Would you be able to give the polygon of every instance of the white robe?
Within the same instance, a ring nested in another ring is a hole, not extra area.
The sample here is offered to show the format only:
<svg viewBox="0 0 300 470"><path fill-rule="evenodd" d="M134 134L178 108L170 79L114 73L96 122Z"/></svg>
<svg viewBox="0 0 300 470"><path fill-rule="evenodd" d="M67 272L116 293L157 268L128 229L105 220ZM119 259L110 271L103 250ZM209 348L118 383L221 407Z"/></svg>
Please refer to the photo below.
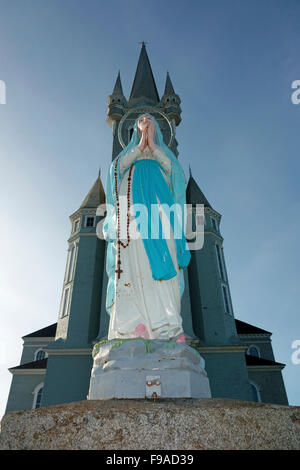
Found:
<svg viewBox="0 0 300 470"><path fill-rule="evenodd" d="M162 339L167 340L176 338L183 333L182 320L180 313L181 303L179 284L179 271L176 254L176 246L173 236L173 232L168 221L164 219L169 226L171 237L166 239L177 275L168 280L154 280L150 265L144 246L142 238L130 239L129 246L124 249L121 245L120 252L121 266L122 272L119 279L115 274L115 297L110 316L108 339L121 338L141 337L153 339ZM120 164L121 173L129 167L134 160L145 158L157 159L169 174L171 169L171 163L161 148L157 148L152 155L147 148L142 154L136 147L124 156ZM124 175L120 185L119 196L127 196L129 170ZM130 216L130 225L138 232L137 226L134 216ZM126 223L127 210L119 218ZM162 173L169 185L169 178L163 171ZM133 166L132 175L132 182L134 177L135 166ZM116 270L118 266L117 251L116 251ZM129 200L132 205L132 189ZM125 244L127 240L122 239Z"/></svg>

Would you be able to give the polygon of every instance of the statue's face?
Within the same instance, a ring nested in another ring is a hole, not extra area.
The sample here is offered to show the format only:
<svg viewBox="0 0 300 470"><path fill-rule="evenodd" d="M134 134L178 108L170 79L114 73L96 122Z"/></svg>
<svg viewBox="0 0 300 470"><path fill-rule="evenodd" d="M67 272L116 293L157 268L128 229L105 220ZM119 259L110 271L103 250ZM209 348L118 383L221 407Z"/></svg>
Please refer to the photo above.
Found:
<svg viewBox="0 0 300 470"><path fill-rule="evenodd" d="M147 128L152 128L152 130L155 130L155 126L154 121L153 121L151 116L147 115L142 115L138 120L138 129L140 132L141 133Z"/></svg>

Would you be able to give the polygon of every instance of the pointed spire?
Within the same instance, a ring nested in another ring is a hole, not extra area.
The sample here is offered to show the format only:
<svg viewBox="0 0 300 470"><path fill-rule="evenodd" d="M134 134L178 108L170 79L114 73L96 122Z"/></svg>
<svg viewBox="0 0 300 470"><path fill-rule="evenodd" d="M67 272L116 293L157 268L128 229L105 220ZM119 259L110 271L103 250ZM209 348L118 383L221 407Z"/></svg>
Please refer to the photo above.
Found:
<svg viewBox="0 0 300 470"><path fill-rule="evenodd" d="M88 193L81 205L80 208L97 208L100 204L105 203L105 194L103 186L101 181L100 174L100 170L99 168L98 176L94 184Z"/></svg>
<svg viewBox="0 0 300 470"><path fill-rule="evenodd" d="M192 173L190 163L189 165L189 173L190 177L192 177Z"/></svg>
<svg viewBox="0 0 300 470"><path fill-rule="evenodd" d="M212 208L212 207L206 198L191 174L191 168L189 167L190 172L190 176L186 191L186 199L187 203L192 204L204 204L205 207L208 207Z"/></svg>
<svg viewBox="0 0 300 470"><path fill-rule="evenodd" d="M131 104L140 102L144 104L156 105L159 101L159 97L157 89L153 75L151 67L147 53L145 44L143 41L137 67L129 101Z"/></svg>
<svg viewBox="0 0 300 470"><path fill-rule="evenodd" d="M115 85L113 90L113 94L116 94L123 95L122 85L121 83L120 72L119 70Z"/></svg>
<svg viewBox="0 0 300 470"><path fill-rule="evenodd" d="M167 73L165 87L164 95L165 94L175 94L175 93L170 77L168 71Z"/></svg>

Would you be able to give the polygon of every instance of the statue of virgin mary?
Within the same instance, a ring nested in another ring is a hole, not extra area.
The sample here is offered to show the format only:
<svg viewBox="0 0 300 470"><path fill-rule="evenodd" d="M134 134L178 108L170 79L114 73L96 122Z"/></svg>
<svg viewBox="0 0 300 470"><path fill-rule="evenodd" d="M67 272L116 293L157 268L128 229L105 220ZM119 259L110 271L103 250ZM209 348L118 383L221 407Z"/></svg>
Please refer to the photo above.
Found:
<svg viewBox="0 0 300 470"><path fill-rule="evenodd" d="M175 236L174 219L178 221L184 212L186 181L185 175L177 158L164 142L158 123L151 114L143 114L135 121L132 137L128 145L113 161L108 172L106 188L106 199L107 211L103 226L104 237L108 243L106 265L108 280L106 308L110 318L108 339L141 337L147 339L171 340L181 342L185 342L180 312L182 295L184 287L183 269L189 265L190 253L184 234L182 218L180 236ZM145 208L146 218L139 218L137 208ZM164 207L171 207L175 204L177 208L176 214L170 211L164 211ZM156 224L159 234L153 237L153 229ZM152 211L153 207L157 207L159 212ZM158 213L158 218L153 216Z"/></svg>

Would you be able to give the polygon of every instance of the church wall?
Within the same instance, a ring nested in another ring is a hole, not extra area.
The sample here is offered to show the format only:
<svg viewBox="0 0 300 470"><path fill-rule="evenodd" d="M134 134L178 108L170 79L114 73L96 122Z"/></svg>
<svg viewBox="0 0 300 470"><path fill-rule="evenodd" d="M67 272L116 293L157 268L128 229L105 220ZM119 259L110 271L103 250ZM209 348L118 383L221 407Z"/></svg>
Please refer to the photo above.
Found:
<svg viewBox="0 0 300 470"><path fill-rule="evenodd" d="M102 285L104 276L105 264L104 266L105 254L105 246L106 242L98 239L96 246L96 258L94 276L93 282L94 286L91 301L91 310L93 313L90 320L88 336L88 341L90 342L94 341L97 337L99 329L100 323L101 303L102 297Z"/></svg>
<svg viewBox="0 0 300 470"><path fill-rule="evenodd" d="M8 412L28 409L32 408L34 398L33 391L35 390L36 386L44 382L45 374L14 374L13 377L7 404L6 413Z"/></svg>
<svg viewBox="0 0 300 470"><path fill-rule="evenodd" d="M225 326L229 341L230 342L236 343L237 341L240 342L237 333L235 322L233 318L233 314L229 314L225 312L224 313L224 320Z"/></svg>
<svg viewBox="0 0 300 470"><path fill-rule="evenodd" d="M199 291L201 295L201 309L202 321L200 323L203 329L201 336L206 344L224 344L226 340L222 307L221 298L219 294L217 273L214 268L211 250L210 251L209 241L205 239L203 248L195 253L195 260L197 267L197 281L199 284Z"/></svg>
<svg viewBox="0 0 300 470"><path fill-rule="evenodd" d="M23 349L20 364L24 364L29 362L33 362L35 359L35 352L40 349L42 349L48 345L49 343L49 339L48 337L47 341L43 341L43 338L37 342L32 342L25 340L27 341L23 343Z"/></svg>
<svg viewBox="0 0 300 470"><path fill-rule="evenodd" d="M249 346L253 345L258 347L258 348L260 352L260 357L268 360L275 361L275 359L272 346L271 339L269 339L261 340L256 337L252 338L254 339L248 337L246 338L242 337L245 335L240 335L241 342L246 345Z"/></svg>
<svg viewBox="0 0 300 470"><path fill-rule="evenodd" d="M77 355L50 355L48 359L47 370L41 406L46 406L76 401L86 400L89 388L90 379L93 362L91 353L89 354Z"/></svg>
<svg viewBox="0 0 300 470"><path fill-rule="evenodd" d="M97 340L101 340L105 338L107 339L108 334L109 322L110 318L107 312L106 307L106 296L108 280L108 277L105 268L105 272L103 274L102 293L101 304L100 323L98 335ZM105 267L106 265L106 259L105 261Z"/></svg>
<svg viewBox="0 0 300 470"><path fill-rule="evenodd" d="M65 340L67 336L68 326L69 319L69 315L66 316L58 319L57 326L56 334L55 338L56 340L60 338L64 339Z"/></svg>
<svg viewBox="0 0 300 470"><path fill-rule="evenodd" d="M67 336L67 341L69 345L74 345L74 347L86 347L97 336L99 324L101 299L101 292L104 254L103 241L99 240L95 234L88 236L81 236L79 244L78 251L76 270L73 287L72 297L69 316L69 320Z"/></svg>
<svg viewBox="0 0 300 470"><path fill-rule="evenodd" d="M283 405L288 405L288 401L281 370L275 370L273 371L264 369L262 365L262 369L254 368L248 367L249 380L253 381L258 387L259 392L262 402L267 403L271 403Z"/></svg>
<svg viewBox="0 0 300 470"><path fill-rule="evenodd" d="M197 259L197 251L191 251L191 259L189 265L187 269L188 273L188 281L189 285L190 299L192 315L192 320L193 330L196 336L200 339L202 343L205 343L204 324L203 312L202 308L201 297L201 287L199 280L199 269Z"/></svg>
<svg viewBox="0 0 300 470"><path fill-rule="evenodd" d="M209 234L205 233L204 245L203 248L192 253L191 268L189 268L189 278L194 288L191 292L191 297L193 316L201 314L201 319L194 317L195 327L195 333L201 338L203 345L224 344L229 344L232 340L232 334L237 340L237 335L235 335L234 319L233 315L228 316L228 320L225 320L225 311L221 288L221 283L217 264L215 248L215 237Z"/></svg>
<svg viewBox="0 0 300 470"><path fill-rule="evenodd" d="M201 295L200 286L198 280L198 272L197 261L196 257L195 252L191 252L191 259L188 268L188 280L189 284L190 298L192 313L192 318L193 330L198 338L204 343L204 328L202 308L201 301Z"/></svg>
<svg viewBox="0 0 300 470"><path fill-rule="evenodd" d="M21 358L20 364L24 364L29 362L33 362L35 359L35 353L36 351L44 346L46 346L47 343L46 343L42 345L41 344L40 342L38 345L30 345L24 344Z"/></svg>
<svg viewBox="0 0 300 470"><path fill-rule="evenodd" d="M185 285L183 294L181 300L181 314L183 322L183 327L184 333L188 336L192 338L196 338L196 336L193 329L193 325L191 309L190 293L189 284L188 273L187 269L184 269L184 281Z"/></svg>
<svg viewBox="0 0 300 470"><path fill-rule="evenodd" d="M217 353L207 353L199 351L205 360L205 369L208 375L212 394L212 398L229 398L241 400L251 401L252 398L245 360L244 352L230 353L223 352Z"/></svg>
<svg viewBox="0 0 300 470"><path fill-rule="evenodd" d="M252 342L250 343L256 345L259 349L262 357L266 359L275 361L275 358L272 345L271 340L268 341L260 342Z"/></svg>

